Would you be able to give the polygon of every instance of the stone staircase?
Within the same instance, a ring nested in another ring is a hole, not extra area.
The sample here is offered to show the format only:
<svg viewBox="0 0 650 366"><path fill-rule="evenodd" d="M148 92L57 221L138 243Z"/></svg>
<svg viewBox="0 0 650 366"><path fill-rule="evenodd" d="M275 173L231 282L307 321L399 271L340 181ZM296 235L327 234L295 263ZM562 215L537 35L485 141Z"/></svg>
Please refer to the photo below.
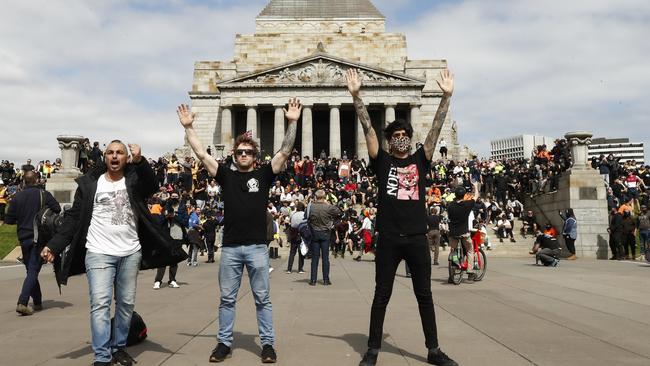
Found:
<svg viewBox="0 0 650 366"><path fill-rule="evenodd" d="M522 237L518 232L514 235L516 242L510 242L510 238L504 238L501 243L496 233L489 233L489 238L492 250L487 251L487 256L502 257L533 257L528 253L533 246L535 239L533 236Z"/></svg>

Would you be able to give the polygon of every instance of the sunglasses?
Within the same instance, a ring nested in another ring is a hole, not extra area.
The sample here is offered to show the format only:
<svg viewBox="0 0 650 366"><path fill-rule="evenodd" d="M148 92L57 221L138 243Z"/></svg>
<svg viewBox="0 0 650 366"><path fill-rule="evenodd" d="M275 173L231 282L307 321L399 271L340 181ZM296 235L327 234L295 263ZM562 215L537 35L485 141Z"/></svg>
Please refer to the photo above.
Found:
<svg viewBox="0 0 650 366"><path fill-rule="evenodd" d="M241 156L245 154L248 156L252 156L254 154L254 150L252 149L237 149L235 152L235 153L237 156Z"/></svg>

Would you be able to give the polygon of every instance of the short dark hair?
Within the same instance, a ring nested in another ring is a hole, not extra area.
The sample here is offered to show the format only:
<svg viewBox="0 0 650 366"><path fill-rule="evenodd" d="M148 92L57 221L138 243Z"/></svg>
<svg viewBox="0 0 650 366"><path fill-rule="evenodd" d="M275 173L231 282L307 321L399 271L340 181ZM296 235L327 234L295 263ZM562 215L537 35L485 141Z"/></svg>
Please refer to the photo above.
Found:
<svg viewBox="0 0 650 366"><path fill-rule="evenodd" d="M23 178L25 185L29 186L33 186L37 184L38 180L38 176L35 172L30 170L24 173Z"/></svg>
<svg viewBox="0 0 650 366"><path fill-rule="evenodd" d="M253 148L255 157L259 156L259 144L251 137L247 134L245 133L241 135L240 135L236 138L233 146L233 150L235 150L242 144L247 144L252 146Z"/></svg>
<svg viewBox="0 0 650 366"><path fill-rule="evenodd" d="M387 141L391 139L394 132L400 130L404 130L409 138L412 138L413 134L413 129L411 124L402 119L397 119L388 124L383 131L384 135Z"/></svg>

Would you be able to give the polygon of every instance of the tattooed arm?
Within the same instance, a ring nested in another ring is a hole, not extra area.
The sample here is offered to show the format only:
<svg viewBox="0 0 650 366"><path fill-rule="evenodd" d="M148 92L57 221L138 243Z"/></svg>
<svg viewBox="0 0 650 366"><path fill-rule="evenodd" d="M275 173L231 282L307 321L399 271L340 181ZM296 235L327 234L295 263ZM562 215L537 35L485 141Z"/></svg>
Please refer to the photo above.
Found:
<svg viewBox="0 0 650 366"><path fill-rule="evenodd" d="M297 131L297 122L300 116L302 106L297 98L293 98L289 100L288 109L284 109L285 116L288 121L287 129L280 150L276 153L271 162L272 169L275 174L277 174L283 170L286 162L290 156L293 149Z"/></svg>
<svg viewBox="0 0 650 366"><path fill-rule="evenodd" d="M189 143L196 156L202 161L208 172L212 177L216 176L219 166L217 161L211 156L207 154L197 134L193 128L195 113L192 113L188 105L182 104L177 109L177 113L180 123L184 128Z"/></svg>
<svg viewBox="0 0 650 366"><path fill-rule="evenodd" d="M453 75L446 69L441 72L441 80L437 82L443 92L443 95L434 118L433 124L427 136L423 146L426 158L431 161L436 145L436 144L447 115L451 96L453 92L454 82Z"/></svg>
<svg viewBox="0 0 650 366"><path fill-rule="evenodd" d="M376 158L379 150L379 144L377 135L374 129L373 129L369 115L365 105L359 94L361 86L361 81L355 69L348 69L346 77L348 89L353 98L355 109L364 133L366 140L369 157L373 159Z"/></svg>

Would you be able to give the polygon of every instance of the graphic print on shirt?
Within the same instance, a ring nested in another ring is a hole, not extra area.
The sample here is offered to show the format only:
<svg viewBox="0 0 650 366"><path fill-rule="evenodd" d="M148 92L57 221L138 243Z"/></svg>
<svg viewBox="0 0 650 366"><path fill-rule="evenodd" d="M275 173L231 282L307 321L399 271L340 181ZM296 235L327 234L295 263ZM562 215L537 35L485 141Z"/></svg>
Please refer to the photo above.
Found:
<svg viewBox="0 0 650 366"><path fill-rule="evenodd" d="M99 209L98 213L102 216L111 218L111 225L127 225L134 220L133 212L131 209L130 203L126 189L122 190L105 192L96 192L94 205Z"/></svg>
<svg viewBox="0 0 650 366"><path fill-rule="evenodd" d="M419 200L419 189L418 185L419 179L419 173L416 164L411 164L405 167L397 167L391 166L388 173L387 188L387 194L396 198L399 200Z"/></svg>
<svg viewBox="0 0 650 366"><path fill-rule="evenodd" d="M255 178L250 178L247 183L248 191L251 192L258 192L259 190L259 181Z"/></svg>

